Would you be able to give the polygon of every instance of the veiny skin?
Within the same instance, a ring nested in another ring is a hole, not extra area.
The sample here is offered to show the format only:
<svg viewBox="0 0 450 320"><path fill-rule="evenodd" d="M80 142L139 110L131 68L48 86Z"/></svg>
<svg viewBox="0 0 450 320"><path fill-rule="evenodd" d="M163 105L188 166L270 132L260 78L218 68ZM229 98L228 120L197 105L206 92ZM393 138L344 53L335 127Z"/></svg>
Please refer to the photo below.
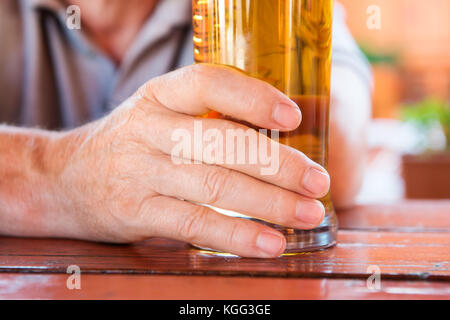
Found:
<svg viewBox="0 0 450 320"><path fill-rule="evenodd" d="M8 235L62 237L121 243L138 241L153 237L166 237L250 257L277 257L285 249L285 239L280 233L266 226L253 222L221 215L210 209L190 202L201 202L241 212L287 226L308 230L320 224L324 216L324 207L315 199L325 195L331 186L327 172L300 152L280 144L280 169L277 175L261 176L259 165L227 165L191 164L175 165L169 154L175 144L170 139L173 130L183 128L193 131L193 121L202 121L203 129L216 128L220 130L245 128L239 124L225 120L197 118L212 109L268 129L293 130L301 122L301 111L289 98L266 83L246 76L230 68L210 65L193 65L149 81L131 97L105 118L68 132L55 133L6 127L0 128L0 162L5 165L0 167L0 233Z"/></svg>

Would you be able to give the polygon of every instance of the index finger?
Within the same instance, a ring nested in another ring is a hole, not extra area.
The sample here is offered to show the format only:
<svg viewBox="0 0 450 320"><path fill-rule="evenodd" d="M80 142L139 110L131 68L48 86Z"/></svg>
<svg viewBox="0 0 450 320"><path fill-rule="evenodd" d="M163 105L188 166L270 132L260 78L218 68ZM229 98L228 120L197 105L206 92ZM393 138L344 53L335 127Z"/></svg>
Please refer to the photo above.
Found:
<svg viewBox="0 0 450 320"><path fill-rule="evenodd" d="M177 112L193 115L203 115L212 110L234 118L246 121L260 127L274 130L291 131L298 127L301 121L301 113L299 107L284 94L266 82L250 77L230 67L207 64L196 64L167 74L151 80L141 87L138 92L142 97Z"/></svg>

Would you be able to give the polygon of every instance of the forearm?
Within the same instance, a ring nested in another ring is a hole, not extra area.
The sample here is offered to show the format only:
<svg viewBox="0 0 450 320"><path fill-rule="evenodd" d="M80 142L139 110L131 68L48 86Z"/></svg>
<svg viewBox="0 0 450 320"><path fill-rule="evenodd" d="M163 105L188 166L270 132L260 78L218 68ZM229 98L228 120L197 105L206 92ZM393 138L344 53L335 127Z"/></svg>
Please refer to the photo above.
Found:
<svg viewBox="0 0 450 320"><path fill-rule="evenodd" d="M58 186L58 172L61 168L60 153L55 147L54 141L58 138L60 134L41 130L24 129L5 126L0 126L0 234L9 235L34 236L48 236L54 233L53 227L57 222L61 205L57 190Z"/></svg>
<svg viewBox="0 0 450 320"><path fill-rule="evenodd" d="M354 205L356 196L359 192L363 179L364 171L366 164L367 149L366 140L366 129L370 119L371 109L371 95L370 86L356 73L349 68L342 66L335 66L333 72L333 83L332 98L330 112L331 117L330 122L329 170L332 181L331 189L334 205L338 208L345 208Z"/></svg>

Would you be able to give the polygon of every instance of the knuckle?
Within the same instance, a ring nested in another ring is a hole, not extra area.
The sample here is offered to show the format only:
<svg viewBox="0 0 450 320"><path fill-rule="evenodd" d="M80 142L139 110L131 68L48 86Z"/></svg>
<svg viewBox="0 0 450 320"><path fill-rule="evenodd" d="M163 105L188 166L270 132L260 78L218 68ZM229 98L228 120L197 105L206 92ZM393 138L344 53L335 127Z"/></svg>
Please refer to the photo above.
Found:
<svg viewBox="0 0 450 320"><path fill-rule="evenodd" d="M208 171L205 175L203 181L205 200L207 204L215 204L221 199L224 189L225 191L227 181L231 173L231 171L227 169L223 170L217 170L213 169Z"/></svg>
<svg viewBox="0 0 450 320"><path fill-rule="evenodd" d="M239 234L241 233L242 225L240 221L236 221L236 222L232 224L231 229L226 238L226 242L225 245L229 248L237 248L242 245L239 240Z"/></svg>
<svg viewBox="0 0 450 320"><path fill-rule="evenodd" d="M178 229L178 234L184 239L189 242L193 242L201 236L206 232L207 222L207 216L209 213L206 207L199 206L195 211L188 215L188 217L182 221L181 221L180 225Z"/></svg>
<svg viewBox="0 0 450 320"><path fill-rule="evenodd" d="M148 81L139 88L134 97L134 99L148 100L151 101L157 101L156 94L157 91L158 93L158 88L160 85L160 78L155 78L149 81Z"/></svg>
<svg viewBox="0 0 450 320"><path fill-rule="evenodd" d="M208 65L204 64L195 64L188 67L184 70L187 77L187 78L195 84L195 87L202 87L202 83L207 79L210 78L211 72L212 67Z"/></svg>
<svg viewBox="0 0 450 320"><path fill-rule="evenodd" d="M294 172L302 174L304 170L305 164L300 155L298 151L287 149L287 152L283 152L283 155L280 156L280 161L279 165L280 171L280 179L292 179L292 173Z"/></svg>
<svg viewBox="0 0 450 320"><path fill-rule="evenodd" d="M267 200L265 204L264 211L271 215L271 218L276 222L281 224L290 222L291 216L284 211L280 210L280 208L286 208L285 202L286 203L284 195L285 195L285 191L278 187L275 191L271 192L270 196Z"/></svg>
<svg viewBox="0 0 450 320"><path fill-rule="evenodd" d="M249 83L252 87L251 91L253 94L249 95L248 110L253 113L255 112L267 114L271 117L272 112L272 108L275 102L275 101L279 100L278 94L276 90L273 86L266 82L258 79L248 79Z"/></svg>
<svg viewBox="0 0 450 320"><path fill-rule="evenodd" d="M273 99L271 94L273 91L273 87L269 84L263 81L256 79L249 79L250 84L253 88L253 94L249 95L248 108L253 112L262 112L261 107L265 106L268 107L272 105L269 103L261 103L269 97Z"/></svg>
<svg viewBox="0 0 450 320"><path fill-rule="evenodd" d="M205 80L212 77L210 77L211 72L210 66L203 64L195 64L182 69L181 79L182 77L184 81L191 83L194 91L193 93L199 98L203 97L203 91L205 87L205 84L212 80Z"/></svg>
<svg viewBox="0 0 450 320"><path fill-rule="evenodd" d="M253 91L251 91L255 93L249 95L247 99L247 105L246 109L247 113L252 114L256 112L260 112L262 104L260 102L259 95L257 92Z"/></svg>

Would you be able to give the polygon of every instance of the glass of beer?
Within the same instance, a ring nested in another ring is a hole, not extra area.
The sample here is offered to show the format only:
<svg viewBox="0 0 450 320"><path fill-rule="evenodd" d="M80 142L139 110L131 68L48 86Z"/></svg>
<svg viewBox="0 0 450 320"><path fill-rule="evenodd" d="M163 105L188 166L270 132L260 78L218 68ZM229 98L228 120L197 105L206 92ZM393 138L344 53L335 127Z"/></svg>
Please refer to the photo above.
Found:
<svg viewBox="0 0 450 320"><path fill-rule="evenodd" d="M295 131L280 134L279 141L300 151L327 169L329 117L332 34L333 0L193 0L194 50L195 62L227 65L239 69L249 75L267 82L280 90L298 104L302 113L302 123ZM321 199L326 209L326 215L320 226L312 230L300 230L284 227L261 221L282 232L287 240L286 253L292 253L317 250L329 247L336 243L337 221L330 194ZM209 117L223 117L212 111ZM237 212L236 216L243 217Z"/></svg>

